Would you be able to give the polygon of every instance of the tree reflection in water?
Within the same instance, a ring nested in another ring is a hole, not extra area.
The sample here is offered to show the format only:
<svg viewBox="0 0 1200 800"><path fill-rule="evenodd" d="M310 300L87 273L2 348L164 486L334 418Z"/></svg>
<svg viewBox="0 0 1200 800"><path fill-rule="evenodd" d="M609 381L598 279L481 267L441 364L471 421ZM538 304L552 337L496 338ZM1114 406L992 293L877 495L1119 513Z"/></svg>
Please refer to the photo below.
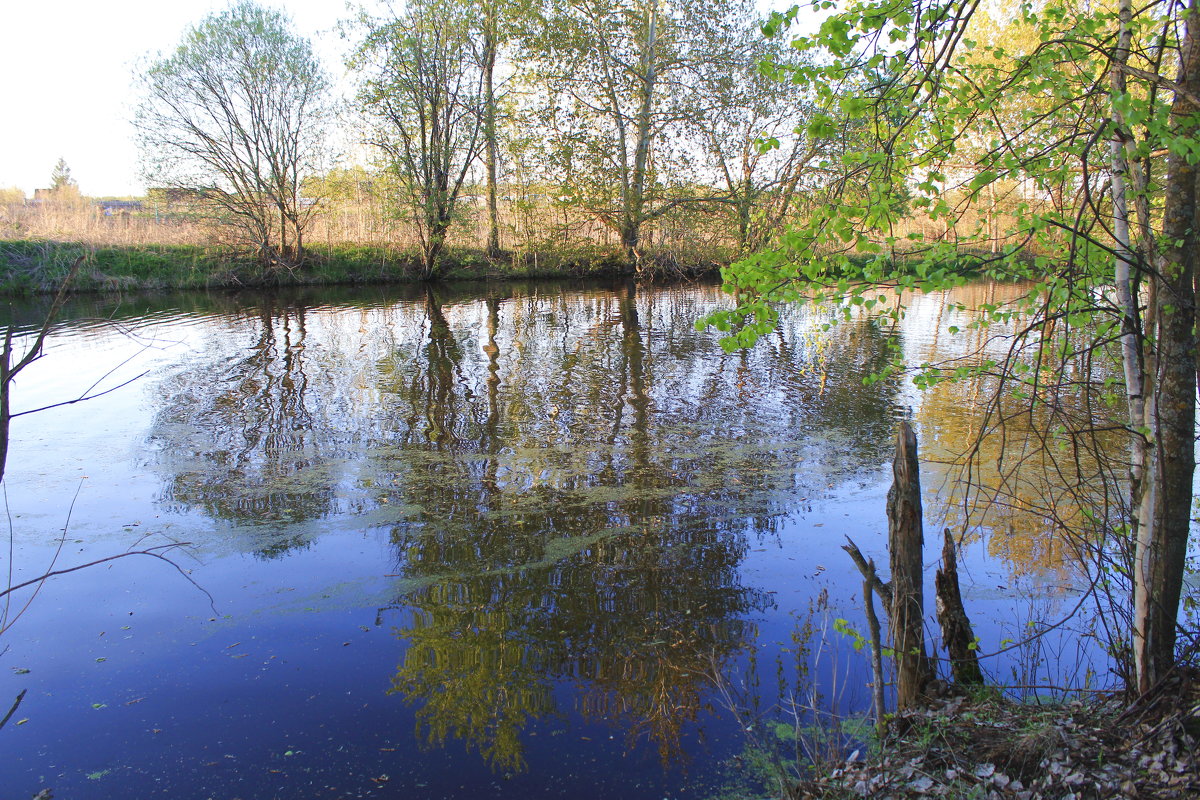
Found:
<svg viewBox="0 0 1200 800"><path fill-rule="evenodd" d="M164 442L177 469L164 494L164 500L199 509L214 517L240 522L309 520L325 516L332 506L334 491L324 466L325 420L316 419L311 407L322 401L310 388L305 305L277 306L267 300L250 315L258 331L254 341L243 353L223 360L215 370L177 376L164 387L170 398L157 422L156 438ZM262 544L258 554L269 558L303 543L285 537Z"/></svg>
<svg viewBox="0 0 1200 800"><path fill-rule="evenodd" d="M1039 378L1028 387L1002 385L995 374L968 381L942 381L924 391L915 417L922 423L927 505L940 513L942 522L971 542L984 536L989 554L1009 568L1010 577L1058 585L1062 589L1088 583L1103 563L1128 543L1114 533L1127 515L1119 488L1127 471L1122 457L1124 432L1110 424L1112 389L1104 382L1121 380L1119 363L1085 347L1090 333L1067 326L1042 328L1019 350L1007 335L1025 325L1024 317L1016 316L1007 328L964 330L957 338L955 351L933 339L921 359L933 362L954 357L956 366L981 364L987 358L1011 357L1028 365L1028 374ZM916 299L918 306L936 311L935 331L953 325L968 329L973 318L951 304L1001 303L1022 291L1021 287L986 284ZM1062 372L1061 386L1051 395L1046 387L1058 384L1045 378L1052 372ZM1035 403L1015 394L1016 387L1038 392ZM1053 354L1062 352L1076 354L1065 362Z"/></svg>
<svg viewBox="0 0 1200 800"><path fill-rule="evenodd" d="M650 293L640 300L632 286L565 305L564 298L517 298L503 304L510 332L500 337L501 302L486 302L483 393L475 395L462 360L471 345L469 328L454 334L433 291L426 296L427 336L422 358L393 357L380 366L398 449L378 466L399 501L422 510L393 529L401 574L424 585L398 602L405 619L396 634L408 643L392 689L419 704L418 719L431 743L463 738L500 769L513 770L522 766L522 731L530 719L555 712L554 681L567 680L577 685L576 710L591 718L620 720L631 736L649 735L665 760L679 758L681 730L697 719L711 675L755 639L754 617L772 602L768 595L742 584L739 570L752 532L770 531L775 517L794 501L799 426L838 430L808 381L797 381L791 403L776 403L744 354L719 358L707 369L696 363L714 358L693 345L688 313L672 309L661 331L663 297ZM856 418L855 426L886 427L886 387L878 388L874 418Z"/></svg>
<svg viewBox="0 0 1200 800"><path fill-rule="evenodd" d="M755 351L726 354L693 323L723 299L713 287L635 288L496 290L485 293L432 285L408 300L337 308L265 303L206 340L206 363L171 377L163 386L166 402L155 423L167 502L229 523L245 547L262 556L276 555L340 524L378 530L393 544L398 590L387 616L405 647L390 689L414 704L425 741L464 740L498 768L515 771L523 764L522 732L530 721L562 710L563 686L571 686L572 710L652 739L665 759L678 758L685 728L701 721L713 671L724 669L756 640L758 620L774 598L744 581L740 567L751 545L775 534L783 517L827 495L830 486L870 480L888 454L897 388L893 382L861 383L889 359L884 332L868 318L825 330L826 312L800 312Z"/></svg>

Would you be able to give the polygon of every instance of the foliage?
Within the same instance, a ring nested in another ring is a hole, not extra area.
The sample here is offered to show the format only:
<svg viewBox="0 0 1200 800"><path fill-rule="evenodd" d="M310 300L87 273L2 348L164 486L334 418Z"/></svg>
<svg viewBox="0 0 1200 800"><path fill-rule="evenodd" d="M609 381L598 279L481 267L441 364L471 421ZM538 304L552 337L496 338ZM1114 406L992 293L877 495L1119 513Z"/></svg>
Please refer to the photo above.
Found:
<svg viewBox="0 0 1200 800"><path fill-rule="evenodd" d="M738 293L738 307L705 320L727 332L728 349L750 345L775 326L777 302L834 302L849 315L854 307L879 308L897 320L906 310L905 292L946 288L962 282L959 268L964 248L987 254L978 261L983 274L1028 280L1025 292L1009 304L984 304L980 326L1007 340L1007 354L924 366L916 378L922 387L977 374L996 377L997 397L1011 396L1028 409L1046 408L1044 439L1071 442L1069 452L1093 451L1096 430L1125 429L1129 443L1129 463L1107 463L1093 486L1106 500L1079 535L1097 559L1122 558L1114 572L1132 577L1134 649L1139 686L1148 688L1171 662L1182 565L1188 536L1195 423L1194 265L1195 162L1200 161L1196 91L1200 78L1192 8L1152 4L1135 13L1127 3L1110 12L1058 1L1022 6L1008 27L1018 35L995 36L994 21L974 18L979 4L944 2L928 5L866 1L835 10L829 1L812 6L825 17L816 34L794 37L792 46L810 58L773 69L819 108L809 125L815 134L849 123L863 134L847 152L820 165L836 172L839 192L781 237L781 246L743 260L725 271L727 286ZM1012 213L1002 228L994 217L996 191L1010 193ZM766 32L779 35L799 18L800 8L772 17ZM940 236L900 232L910 214L923 217ZM1125 407L1112 405L1113 374L1124 374ZM1074 409L1057 403L1064 394L1080 398ZM1131 469L1124 494L1119 472ZM1136 211L1132 234L1127 199Z"/></svg>
<svg viewBox="0 0 1200 800"><path fill-rule="evenodd" d="M294 267L304 260L304 233L314 206L301 197L300 186L322 165L329 108L326 99L329 82L308 42L291 32L289 20L282 14L243 0L226 11L209 16L187 31L175 51L152 62L140 75L142 98L137 114L138 139L148 182L171 189L220 221L235 237L238 244L249 248L268 267Z"/></svg>
<svg viewBox="0 0 1200 800"><path fill-rule="evenodd" d="M526 120L545 131L533 144L540 151L539 166L557 186L559 202L585 211L614 232L629 259L640 262L645 245L642 228L680 206L711 206L727 201L701 179L697 161L704 154L705 127L724 111L733 114L744 99L731 85L750 80L755 49L749 40L756 26L748 3L736 0L700 4L691 0L580 0L565 4L543 4L534 28L522 43L520 79L534 101L526 110ZM739 142L747 147L761 131L753 130Z"/></svg>
<svg viewBox="0 0 1200 800"><path fill-rule="evenodd" d="M645 272L719 259L770 240L779 223L802 211L830 174L812 168L816 156L841 146L844 130L813 138L807 121L813 105L792 103L789 89L761 74L757 62L787 46L761 37L752 2L741 0L705 4L690 0L581 0L558 6L533 0L421 0L380 18L361 14L341 30L357 46L349 62L363 116L350 117L346 133L354 144L369 144L377 160L330 170L324 135L328 126L327 83L309 47L289 30L286 18L244 2L187 30L175 51L150 59L141 71L141 102L135 121L156 212L153 223L137 214L123 231L110 220L69 234L94 243L199 242L216 234L224 245L255 256L276 273L299 265L311 240L421 248L423 278L438 272L438 255L449 247L482 248L496 261L510 253L585 247L616 252ZM58 237L76 222L40 214L41 206L4 220L12 238ZM356 170L355 185L338 183Z"/></svg>

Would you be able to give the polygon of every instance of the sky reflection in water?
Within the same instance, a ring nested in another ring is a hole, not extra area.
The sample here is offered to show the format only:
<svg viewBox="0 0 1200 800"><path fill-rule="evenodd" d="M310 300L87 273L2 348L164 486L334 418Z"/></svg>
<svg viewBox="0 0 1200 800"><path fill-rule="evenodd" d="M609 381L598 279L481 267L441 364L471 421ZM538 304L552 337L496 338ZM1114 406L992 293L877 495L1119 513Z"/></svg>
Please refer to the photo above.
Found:
<svg viewBox="0 0 1200 800"><path fill-rule="evenodd" d="M4 737L3 783L25 797L47 786L63 797L401 797L710 797L727 779L749 739L712 686L716 675L749 708L818 692L823 706L858 711L867 703L865 659L831 629L834 617L858 618L859 579L838 547L848 534L882 563L887 462L896 418L913 417L929 440L926 491L932 517L950 496L946 468L933 463L970 431L974 412L970 386L918 393L900 379L864 386L862 378L887 362L886 329L864 317L824 330L827 311L791 311L778 332L747 353L723 354L714 332L696 332L693 321L725 301L715 287L574 287L544 285L129 299L79 301L56 331L47 356L15 390L21 409L72 397L127 357L107 385L149 369L135 385L92 401L17 420L7 482L15 539L14 583L35 575L48 564L78 486L60 567L171 539L193 543L177 557L216 605L162 563L134 557L55 579L4 639L0 700L30 690ZM1008 514L1000 527L977 529L968 548L967 598L984 642L996 642L1024 616L1013 600L1016 585L1033 579L1052 606L1076 578L1033 522ZM945 348L937 332L962 321L936 296L922 300L899 334L906 355L918 362ZM824 645L801 637L807 623L830 632ZM34 307L13 310L17 322L37 320Z"/></svg>

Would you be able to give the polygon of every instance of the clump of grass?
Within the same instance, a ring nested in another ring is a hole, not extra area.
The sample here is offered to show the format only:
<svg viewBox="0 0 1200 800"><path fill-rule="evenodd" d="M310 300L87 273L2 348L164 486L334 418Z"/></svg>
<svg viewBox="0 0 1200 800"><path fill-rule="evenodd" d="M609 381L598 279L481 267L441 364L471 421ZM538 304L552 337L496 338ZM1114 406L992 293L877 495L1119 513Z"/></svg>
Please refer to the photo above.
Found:
<svg viewBox="0 0 1200 800"><path fill-rule="evenodd" d="M107 291L137 289L203 288L218 285L236 262L225 252L215 247L200 245L163 245L96 246L73 242L18 240L0 242L0 293L19 294L54 292L61 286L74 262L81 256L85 258L85 266L72 283L71 291Z"/></svg>

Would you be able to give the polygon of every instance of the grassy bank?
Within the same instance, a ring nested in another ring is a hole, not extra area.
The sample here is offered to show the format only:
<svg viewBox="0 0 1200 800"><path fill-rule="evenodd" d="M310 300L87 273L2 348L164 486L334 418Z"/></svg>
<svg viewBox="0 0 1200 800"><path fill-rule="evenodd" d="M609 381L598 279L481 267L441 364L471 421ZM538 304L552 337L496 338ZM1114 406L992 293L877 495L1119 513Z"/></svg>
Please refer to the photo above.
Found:
<svg viewBox="0 0 1200 800"><path fill-rule="evenodd" d="M73 292L89 292L291 286L356 285L418 282L421 271L418 251L393 246L348 244L322 245L309 253L307 264L296 269L270 268L220 245L188 244L121 244L103 245L29 239L25 240L0 240L0 294L17 295L56 292L77 259L84 257L84 264L70 287ZM455 248L447 252L437 278L445 281L639 277L650 280L715 276L736 254L717 250L682 258L675 252L651 252L638 270L620 252L602 246L578 245L545 251L517 250L492 259L479 249ZM989 267L990 254L967 252L943 269L965 277L1012 278ZM894 264L896 275L916 275L912 262ZM857 270L872 257L855 254L849 262Z"/></svg>
<svg viewBox="0 0 1200 800"><path fill-rule="evenodd" d="M181 244L148 244L99 246L57 241L13 240L0 242L0 294L29 294L56 291L79 256L86 259L71 288L75 291L108 291L393 283L415 282L419 273L417 252L393 248L356 245L335 245L313 253L305 266L294 269L272 269L232 253L225 247ZM618 253L601 248L577 248L555 252L519 251L495 259L478 250L452 250L445 255L440 280L509 279L581 277L614 277L634 274L634 267ZM675 258L650 256L642 271L650 277L673 277L715 274L721 265L717 260L680 263Z"/></svg>

